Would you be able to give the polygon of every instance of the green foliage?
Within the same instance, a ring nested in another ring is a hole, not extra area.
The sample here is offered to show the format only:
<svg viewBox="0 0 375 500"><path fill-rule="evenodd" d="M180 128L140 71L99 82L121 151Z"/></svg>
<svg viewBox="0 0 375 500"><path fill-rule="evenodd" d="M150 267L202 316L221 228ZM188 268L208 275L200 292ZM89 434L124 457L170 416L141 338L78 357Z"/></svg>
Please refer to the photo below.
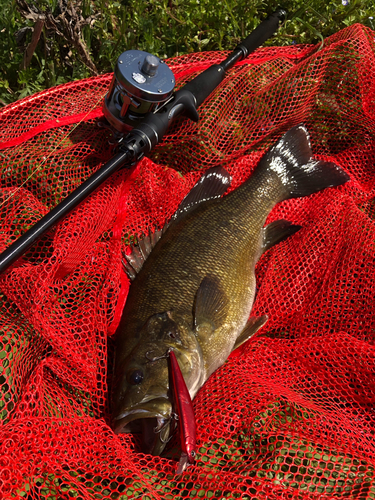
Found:
<svg viewBox="0 0 375 500"><path fill-rule="evenodd" d="M121 52L135 48L148 51L164 58L191 52L231 49L245 36L253 30L266 15L274 11L279 5L278 0L224 0L220 3L209 0L76 0L62 3L57 0L39 0L28 3L41 14L50 15L59 21L54 29L46 22L28 68L21 70L24 53L32 38L35 19L26 19L19 6L19 0L0 0L0 43L3 50L0 55L0 104L5 104L52 86L72 80L84 78L96 73L110 72ZM372 2L365 3L361 0L306 0L285 0L282 6L288 10L288 18L275 37L267 41L268 45L287 45L293 43L316 43L346 26L359 22L374 29L372 17L375 13ZM90 68L77 44L66 38L61 30L61 10L59 4L67 6L67 20L75 19L69 10L72 5L79 21L79 39L87 51L88 57L94 64L95 69Z"/></svg>

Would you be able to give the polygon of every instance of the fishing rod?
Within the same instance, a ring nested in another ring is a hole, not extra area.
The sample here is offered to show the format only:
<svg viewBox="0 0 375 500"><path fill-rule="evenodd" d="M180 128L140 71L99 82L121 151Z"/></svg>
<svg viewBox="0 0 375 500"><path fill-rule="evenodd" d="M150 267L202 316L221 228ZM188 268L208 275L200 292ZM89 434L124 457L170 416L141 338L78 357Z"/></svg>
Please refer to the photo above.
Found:
<svg viewBox="0 0 375 500"><path fill-rule="evenodd" d="M212 65L177 91L173 92L175 81L173 73L164 62L155 56L146 52L135 50L126 51L120 55L115 68L113 78L103 104L103 114L118 143L117 153L107 162L47 214L9 246L0 256L0 273L2 273L29 249L34 243L39 238L74 209L108 179L114 172L123 167L129 168L135 165L159 143L176 117L183 115L196 122L200 119L197 109L223 80L227 71L237 62L245 58L273 35L285 18L286 12L281 8L270 15L220 63Z"/></svg>

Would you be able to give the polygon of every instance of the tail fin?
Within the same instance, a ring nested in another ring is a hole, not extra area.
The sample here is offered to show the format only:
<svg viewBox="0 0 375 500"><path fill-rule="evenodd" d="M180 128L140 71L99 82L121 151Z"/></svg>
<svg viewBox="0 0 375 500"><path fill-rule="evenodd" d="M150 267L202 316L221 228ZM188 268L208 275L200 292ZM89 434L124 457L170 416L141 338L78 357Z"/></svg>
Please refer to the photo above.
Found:
<svg viewBox="0 0 375 500"><path fill-rule="evenodd" d="M320 161L312 159L312 154L309 135L305 126L301 124L290 129L279 141L262 159L258 168L262 165L276 174L279 178L286 191L284 195L283 199L293 198L306 196L312 194L328 187L338 186L343 184L350 180L349 175L342 170L339 166L330 162Z"/></svg>

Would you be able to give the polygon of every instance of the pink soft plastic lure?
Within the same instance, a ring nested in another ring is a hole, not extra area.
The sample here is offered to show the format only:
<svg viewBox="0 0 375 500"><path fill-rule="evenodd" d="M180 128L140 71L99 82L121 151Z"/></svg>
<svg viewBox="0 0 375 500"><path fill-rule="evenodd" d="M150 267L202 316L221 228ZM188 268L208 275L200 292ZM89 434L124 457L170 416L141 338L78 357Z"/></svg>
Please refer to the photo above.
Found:
<svg viewBox="0 0 375 500"><path fill-rule="evenodd" d="M182 454L175 473L180 474L185 470L188 465L193 463L196 452L196 426L194 412L191 398L174 352L170 349L169 354L171 366L171 375L173 398L176 412L178 417Z"/></svg>

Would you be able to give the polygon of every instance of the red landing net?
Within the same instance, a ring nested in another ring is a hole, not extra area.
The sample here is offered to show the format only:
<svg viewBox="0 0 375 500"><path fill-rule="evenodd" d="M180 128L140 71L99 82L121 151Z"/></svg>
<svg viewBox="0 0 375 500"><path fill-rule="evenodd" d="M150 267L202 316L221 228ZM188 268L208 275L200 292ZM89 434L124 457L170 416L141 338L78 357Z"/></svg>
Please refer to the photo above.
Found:
<svg viewBox="0 0 375 500"><path fill-rule="evenodd" d="M201 109L199 125L181 118L148 159L144 159L130 179L127 171L120 172L35 245L0 282L1 304L0 367L0 497L4 499L164 499L241 498L246 499L375 498L375 316L374 307L375 247L375 81L374 32L357 24L327 39L323 45L262 49L234 68ZM205 169L221 163L232 173L234 189L250 175L261 155L290 127L304 121L311 134L313 151L318 158L336 162L351 175L351 183L306 197L280 203L270 214L269 221L284 218L303 227L297 234L268 251L257 264L258 293L252 315L269 314L268 324L211 377L194 400L197 423L198 452L196 463L180 476L173 475L179 455L178 442L165 458L141 455L137 435L114 435L108 425L108 373L113 353L112 339L129 285L121 270L120 253L126 243L149 227L161 227ZM1 251L112 156L107 132L96 125L111 74L53 88L8 106L1 111L1 218L0 247ZM223 57L222 53L198 53L168 61L180 85Z"/></svg>

